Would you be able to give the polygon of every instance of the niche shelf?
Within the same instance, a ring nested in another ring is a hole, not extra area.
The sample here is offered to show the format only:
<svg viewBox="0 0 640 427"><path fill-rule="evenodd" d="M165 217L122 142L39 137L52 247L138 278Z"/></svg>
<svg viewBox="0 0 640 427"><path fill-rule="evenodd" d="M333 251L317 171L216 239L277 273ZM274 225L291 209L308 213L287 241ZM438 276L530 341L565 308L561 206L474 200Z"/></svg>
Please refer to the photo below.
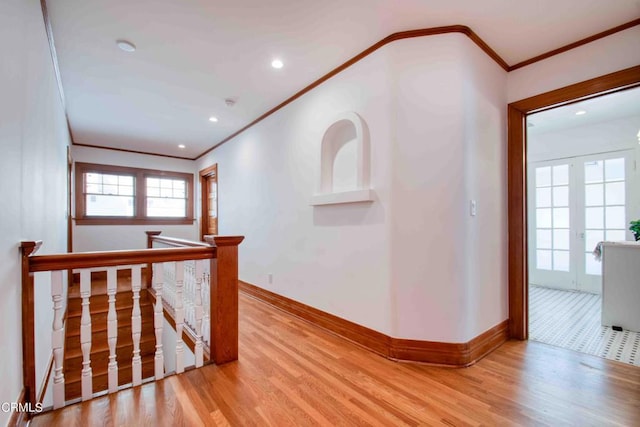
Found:
<svg viewBox="0 0 640 427"><path fill-rule="evenodd" d="M363 202L373 202L374 192L370 187L370 148L368 131L365 122L356 112L345 112L336 117L324 133L321 145L320 186L320 191L311 197L311 205L315 206L324 205Z"/></svg>

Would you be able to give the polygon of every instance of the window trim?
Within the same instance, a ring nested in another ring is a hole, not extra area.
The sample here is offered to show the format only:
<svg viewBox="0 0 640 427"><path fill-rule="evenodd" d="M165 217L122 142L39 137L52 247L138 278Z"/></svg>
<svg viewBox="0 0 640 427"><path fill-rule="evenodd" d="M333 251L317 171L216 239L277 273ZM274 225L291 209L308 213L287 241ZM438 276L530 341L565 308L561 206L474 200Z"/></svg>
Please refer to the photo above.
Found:
<svg viewBox="0 0 640 427"><path fill-rule="evenodd" d="M194 223L194 174L178 172L99 164L75 162L75 225L185 225ZM134 217L102 216L86 216L84 185L84 175L91 172L134 176L135 181L134 200ZM186 181L186 217L146 217L146 181L147 177L183 179Z"/></svg>

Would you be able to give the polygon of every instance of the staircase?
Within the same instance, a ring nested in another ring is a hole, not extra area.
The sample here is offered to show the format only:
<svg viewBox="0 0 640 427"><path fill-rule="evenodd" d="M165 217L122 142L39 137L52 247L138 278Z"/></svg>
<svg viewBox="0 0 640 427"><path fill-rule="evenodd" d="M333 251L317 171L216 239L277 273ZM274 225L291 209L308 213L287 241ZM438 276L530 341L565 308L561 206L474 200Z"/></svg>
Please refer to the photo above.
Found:
<svg viewBox="0 0 640 427"><path fill-rule="evenodd" d="M98 393L108 389L108 377L107 372L109 353L107 338L107 325L108 303L106 280L106 272L91 272L92 282L90 304L92 340L90 360L92 371L93 392ZM82 354L80 343L80 322L82 309L81 304L79 275L75 274L69 290L68 299L64 359L65 397L67 401L81 397L81 386ZM118 384L121 386L132 382L132 367L133 347L131 321L133 305L131 281L131 270L118 270L118 288L116 296L116 307L118 327L118 334L116 348L116 357L118 364ZM140 344L142 363L142 379L154 376L155 338L153 320L154 315L152 301L144 284L144 277L140 296L140 307L142 319L142 330Z"/></svg>

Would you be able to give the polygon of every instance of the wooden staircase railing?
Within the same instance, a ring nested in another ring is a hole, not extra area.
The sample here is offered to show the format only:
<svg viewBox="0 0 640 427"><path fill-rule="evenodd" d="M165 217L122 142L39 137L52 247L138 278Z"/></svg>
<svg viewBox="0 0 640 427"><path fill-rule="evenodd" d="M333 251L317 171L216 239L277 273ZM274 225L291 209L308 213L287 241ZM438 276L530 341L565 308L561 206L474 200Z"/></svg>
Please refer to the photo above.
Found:
<svg viewBox="0 0 640 427"><path fill-rule="evenodd" d="M113 393L122 388L122 380L118 381L118 369L131 370L132 386L142 383L142 366L140 352L140 344L143 320L152 321L155 334L154 379L159 380L165 376L164 351L176 351L176 373L184 372L182 330L186 329L196 354L195 367L202 366L206 360L220 364L238 359L238 246L243 240L243 236L212 236L204 243L189 242L159 236L159 232L150 232L148 249L44 255L35 255L42 242L22 242L22 295L23 375L26 403L39 404L36 394L36 369L35 344L39 335L35 330L35 294L40 283L35 274L39 272L50 272L50 285L53 313L51 336L51 351L53 362L53 409L64 407L68 400L65 396L64 352L72 350L71 343L75 339L80 350L73 363L80 369L82 401L91 399L98 390L93 382L91 354L92 338L92 325L97 325L107 341L102 357L107 367L106 384L108 393ZM66 317L64 296L66 283L63 276L67 271L79 277L78 301L74 301L81 313L74 321L79 324L79 334L65 338ZM122 346L118 346L118 321L131 310L131 322L125 328L131 351L130 366L119 366L118 355L122 353ZM176 349L165 349L162 340L164 313L167 305L171 310L177 335ZM90 307L98 295L91 295L97 289L91 278L98 272L106 272L106 281L100 285L104 293L100 298L105 313L92 319ZM150 310L140 310L140 299L146 288L154 301L152 317ZM131 270L130 277L125 284L131 288L123 293L119 273L123 270ZM210 327L202 328L206 309L210 312ZM164 248L152 248L155 239L157 245L164 240ZM44 390L49 377L48 372L42 381ZM123 303L122 298L132 298L132 304ZM151 319L142 319L146 312ZM167 278L172 280L164 289ZM169 296L169 304L163 296ZM142 273L147 266L147 275Z"/></svg>

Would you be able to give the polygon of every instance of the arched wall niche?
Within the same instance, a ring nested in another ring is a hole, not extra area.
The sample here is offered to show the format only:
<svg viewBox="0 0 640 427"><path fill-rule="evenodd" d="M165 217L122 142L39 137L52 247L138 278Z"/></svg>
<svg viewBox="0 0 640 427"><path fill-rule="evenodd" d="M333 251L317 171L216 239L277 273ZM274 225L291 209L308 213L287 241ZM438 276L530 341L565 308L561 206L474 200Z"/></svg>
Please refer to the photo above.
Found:
<svg viewBox="0 0 640 427"><path fill-rule="evenodd" d="M319 193L313 196L311 204L316 205L362 202L371 202L373 194L370 185L370 147L368 130L363 119L356 112L345 112L335 117L324 134L321 145Z"/></svg>

